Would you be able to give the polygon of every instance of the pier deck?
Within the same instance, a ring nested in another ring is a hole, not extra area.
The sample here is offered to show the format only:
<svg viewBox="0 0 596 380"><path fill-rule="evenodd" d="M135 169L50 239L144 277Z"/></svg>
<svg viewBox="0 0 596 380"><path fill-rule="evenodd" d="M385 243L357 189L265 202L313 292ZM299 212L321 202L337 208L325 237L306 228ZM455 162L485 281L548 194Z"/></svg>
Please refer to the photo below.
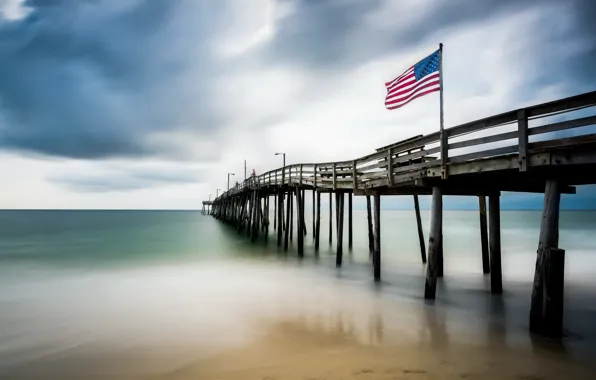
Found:
<svg viewBox="0 0 596 380"><path fill-rule="evenodd" d="M581 116L579 111L596 105L596 91L512 111L467 123L426 135L421 135L385 146L366 156L344 161L293 164L251 177L213 200L203 202L203 210L234 225L240 231L246 227L253 241L262 233L266 238L270 223L269 200L274 197L274 226L277 230L277 243L287 249L289 232L291 240L295 194L297 231L298 254L302 256L304 235L307 229L304 222L304 208L305 190L313 190L313 235L316 251L319 246L321 193L334 194L336 207L337 265L342 265L344 196L348 196L349 211L348 220L349 248L352 241L352 196L367 196L369 243L371 252L374 280L380 280L380 204L382 195L409 195L415 198L422 262L428 256L425 298L435 299L437 278L443 276L442 195L478 196L481 221L483 271L491 275L491 292L502 293L499 198L501 191L545 193L545 204L538 248L530 327L532 331L560 337L562 329L562 301L564 250L558 248L558 221L560 193L575 193L575 185L596 184L596 134L579 128L596 125L596 116ZM419 216L418 195L433 195L430 235L427 254ZM571 137L561 137L560 131L572 130ZM514 126L513 130L502 132L497 129L506 126ZM488 200L488 227L486 221L486 196ZM371 197L374 197L374 218L371 209ZM332 223L330 218L329 237L331 242ZM544 123L546 119L560 120Z"/></svg>

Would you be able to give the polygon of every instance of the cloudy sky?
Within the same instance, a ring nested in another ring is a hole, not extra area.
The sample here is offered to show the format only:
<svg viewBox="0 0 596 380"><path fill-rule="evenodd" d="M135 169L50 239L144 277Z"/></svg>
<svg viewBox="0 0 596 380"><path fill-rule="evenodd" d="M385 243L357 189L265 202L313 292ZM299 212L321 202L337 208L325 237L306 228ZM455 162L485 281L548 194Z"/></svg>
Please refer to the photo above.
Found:
<svg viewBox="0 0 596 380"><path fill-rule="evenodd" d="M401 110L388 111L384 109L385 82L444 43L445 123L449 126L531 104L594 90L596 65L596 2L589 0L111 0L0 0L0 208L197 208L208 195L226 187L228 171L243 177L244 160L259 173L280 166L276 151L286 152L288 163L345 160L370 153L379 146L438 129L438 93L418 99ZM564 197L566 207L596 207L596 192L588 187L572 198ZM506 195L503 207L540 206L540 196ZM393 197L386 207L408 207L410 200ZM451 207L470 207L472 199L451 199Z"/></svg>

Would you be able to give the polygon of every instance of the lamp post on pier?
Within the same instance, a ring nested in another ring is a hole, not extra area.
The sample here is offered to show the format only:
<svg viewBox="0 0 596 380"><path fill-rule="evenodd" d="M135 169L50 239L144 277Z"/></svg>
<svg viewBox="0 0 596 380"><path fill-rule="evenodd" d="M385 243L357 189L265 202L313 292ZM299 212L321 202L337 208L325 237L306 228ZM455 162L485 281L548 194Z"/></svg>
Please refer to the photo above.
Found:
<svg viewBox="0 0 596 380"><path fill-rule="evenodd" d="M218 192L222 189L217 189L216 194L216 200L218 197Z"/></svg>
<svg viewBox="0 0 596 380"><path fill-rule="evenodd" d="M228 179L227 188L228 192L230 188L230 175L234 176L236 174L232 173L228 173Z"/></svg>
<svg viewBox="0 0 596 380"><path fill-rule="evenodd" d="M278 152L274 154L277 156L278 155L283 155L283 167L287 166L286 165L286 157L285 159L286 153L280 152Z"/></svg>

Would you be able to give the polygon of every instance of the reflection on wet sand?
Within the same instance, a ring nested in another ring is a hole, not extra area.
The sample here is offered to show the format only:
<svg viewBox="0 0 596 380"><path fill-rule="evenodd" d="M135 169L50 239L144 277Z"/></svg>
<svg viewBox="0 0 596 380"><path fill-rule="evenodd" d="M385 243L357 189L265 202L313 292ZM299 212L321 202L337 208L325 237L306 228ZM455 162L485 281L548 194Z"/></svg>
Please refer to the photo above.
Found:
<svg viewBox="0 0 596 380"><path fill-rule="evenodd" d="M392 334L384 328L385 324L383 313L372 311L364 321L342 311L315 315L302 314L268 326L263 338L247 347L229 351L219 356L201 360L155 379L185 380L198 378L231 380L238 379L418 379L422 378L465 379L593 379L594 369L589 363L545 356L523 348L507 348L499 332L502 327L489 328L489 341L472 344L450 341L445 318L432 307L426 307L420 326L426 335L416 342L401 340L399 334Z"/></svg>

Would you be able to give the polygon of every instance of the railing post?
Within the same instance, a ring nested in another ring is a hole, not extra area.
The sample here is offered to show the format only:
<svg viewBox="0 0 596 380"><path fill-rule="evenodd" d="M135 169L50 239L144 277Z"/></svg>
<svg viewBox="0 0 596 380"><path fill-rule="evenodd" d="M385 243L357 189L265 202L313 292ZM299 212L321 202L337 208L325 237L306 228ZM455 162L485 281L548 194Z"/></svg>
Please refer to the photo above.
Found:
<svg viewBox="0 0 596 380"><path fill-rule="evenodd" d="M317 166L315 163L314 167L313 176L313 186L316 190L317 184Z"/></svg>
<svg viewBox="0 0 596 380"><path fill-rule="evenodd" d="M393 186L393 179L392 172L393 160L392 156L393 152L392 148L389 148L388 151L388 164L387 168L388 174L388 184L389 186Z"/></svg>
<svg viewBox="0 0 596 380"><path fill-rule="evenodd" d="M443 130L440 131L440 141L441 161L441 165L442 179L446 179L448 176L448 169L447 167L449 158L448 157L448 136L447 131Z"/></svg>
<svg viewBox="0 0 596 380"><path fill-rule="evenodd" d="M300 164L299 179L299 185L302 185L303 169L303 164Z"/></svg>
<svg viewBox="0 0 596 380"><path fill-rule="evenodd" d="M334 163L332 164L333 172L333 189L336 190L336 163Z"/></svg>
<svg viewBox="0 0 596 380"><path fill-rule="evenodd" d="M525 110L518 110L518 136L519 156L518 163L519 167L519 171L523 172L527 171L528 165L527 155L528 153L528 120Z"/></svg>
<svg viewBox="0 0 596 380"><path fill-rule="evenodd" d="M352 164L352 173L353 189L356 190L358 185L357 184L357 173L356 166L357 162L355 159Z"/></svg>
<svg viewBox="0 0 596 380"><path fill-rule="evenodd" d="M283 185L285 180L285 167L286 166L282 167L281 183L281 185Z"/></svg>

